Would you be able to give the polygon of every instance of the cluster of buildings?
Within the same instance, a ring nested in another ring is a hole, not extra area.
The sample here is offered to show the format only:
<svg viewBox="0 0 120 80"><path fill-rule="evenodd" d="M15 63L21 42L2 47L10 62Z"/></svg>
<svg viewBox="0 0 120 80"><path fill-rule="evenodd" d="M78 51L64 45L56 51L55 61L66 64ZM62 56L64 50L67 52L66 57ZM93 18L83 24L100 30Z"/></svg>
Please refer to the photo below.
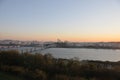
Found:
<svg viewBox="0 0 120 80"><path fill-rule="evenodd" d="M32 46L40 46L44 43L43 42L35 41L26 41L12 40L0 40L0 48L10 48L15 47L13 48L18 47L29 46L27 47Z"/></svg>
<svg viewBox="0 0 120 80"><path fill-rule="evenodd" d="M0 45L14 45L12 44L17 45L25 45L36 44L40 44L42 42L36 41L25 41L13 40L0 40Z"/></svg>
<svg viewBox="0 0 120 80"><path fill-rule="evenodd" d="M120 49L120 42L71 42L58 40L57 42L49 42L35 41L26 41L12 40L0 40L0 48L5 48L20 47L44 47L42 46L47 47L67 47L65 48L69 47L68 48L70 47L73 48L71 47L76 48L100 48L115 49Z"/></svg>

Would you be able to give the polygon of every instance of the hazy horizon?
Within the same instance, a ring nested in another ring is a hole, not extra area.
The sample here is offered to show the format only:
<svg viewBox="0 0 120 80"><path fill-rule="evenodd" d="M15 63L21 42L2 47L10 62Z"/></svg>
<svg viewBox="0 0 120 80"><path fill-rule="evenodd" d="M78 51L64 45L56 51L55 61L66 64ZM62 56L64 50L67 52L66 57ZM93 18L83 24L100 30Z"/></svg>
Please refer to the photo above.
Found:
<svg viewBox="0 0 120 80"><path fill-rule="evenodd" d="M63 41L68 40L66 41L79 42L120 42L120 21L120 1L118 0L0 0L0 40L6 39L21 40L27 40L32 41L30 40L45 41L56 41L57 37Z"/></svg>

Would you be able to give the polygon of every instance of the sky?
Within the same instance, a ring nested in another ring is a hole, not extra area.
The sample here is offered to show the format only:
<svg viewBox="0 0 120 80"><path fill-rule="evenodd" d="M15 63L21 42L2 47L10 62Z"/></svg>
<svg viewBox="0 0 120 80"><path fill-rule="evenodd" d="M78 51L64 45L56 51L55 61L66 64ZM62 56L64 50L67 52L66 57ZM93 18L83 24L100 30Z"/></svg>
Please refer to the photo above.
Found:
<svg viewBox="0 0 120 80"><path fill-rule="evenodd" d="M55 41L58 39L70 41L89 42L99 42L104 41L102 42L113 41L120 41L120 0L0 0L0 38L1 40L5 39L24 40L29 40L48 41Z"/></svg>

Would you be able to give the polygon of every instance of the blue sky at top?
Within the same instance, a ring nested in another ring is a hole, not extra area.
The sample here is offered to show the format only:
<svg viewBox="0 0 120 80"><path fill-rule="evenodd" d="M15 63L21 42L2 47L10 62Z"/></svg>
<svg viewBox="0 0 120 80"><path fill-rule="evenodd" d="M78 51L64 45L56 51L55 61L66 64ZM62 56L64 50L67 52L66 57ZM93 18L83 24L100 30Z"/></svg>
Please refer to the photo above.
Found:
<svg viewBox="0 0 120 80"><path fill-rule="evenodd" d="M56 38L59 38L64 40L75 41L112 41L116 41L120 40L119 35L120 37L120 14L120 1L118 0L0 0L0 39L11 39L30 40L56 40Z"/></svg>

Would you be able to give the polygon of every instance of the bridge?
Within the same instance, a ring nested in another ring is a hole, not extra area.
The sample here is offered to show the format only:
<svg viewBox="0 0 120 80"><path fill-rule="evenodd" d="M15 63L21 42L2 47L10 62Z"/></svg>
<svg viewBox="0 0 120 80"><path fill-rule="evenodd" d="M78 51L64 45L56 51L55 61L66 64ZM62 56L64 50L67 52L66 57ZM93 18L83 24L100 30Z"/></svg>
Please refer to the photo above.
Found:
<svg viewBox="0 0 120 80"><path fill-rule="evenodd" d="M38 46L28 47L19 47L11 46L13 47L8 46L0 47L0 51L5 51L12 50L16 50L20 52L21 53L27 53L25 52L30 53L32 53L41 52L41 51L49 48L53 48L57 46L56 45L55 43L44 43Z"/></svg>

